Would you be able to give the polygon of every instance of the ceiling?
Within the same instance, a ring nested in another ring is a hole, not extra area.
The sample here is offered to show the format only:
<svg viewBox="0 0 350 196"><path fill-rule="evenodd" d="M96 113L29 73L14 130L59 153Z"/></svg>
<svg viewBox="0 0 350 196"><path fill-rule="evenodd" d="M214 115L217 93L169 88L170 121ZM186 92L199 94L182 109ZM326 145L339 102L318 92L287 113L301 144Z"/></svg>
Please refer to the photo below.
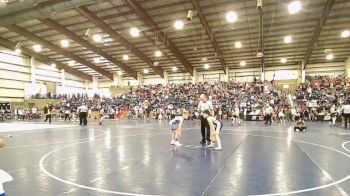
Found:
<svg viewBox="0 0 350 196"><path fill-rule="evenodd" d="M82 63L76 61L73 67L87 74L104 78L106 72L114 74L121 70L125 77L136 76L130 73L143 72L145 68L150 72L144 75L161 75L163 71L173 72L173 67L179 68L174 72L192 73L192 66L198 71L204 71L204 63L210 64L209 70L219 70L223 72L226 65L229 69L241 68L240 61L246 61L245 67L261 67L261 59L256 57L260 44L259 15L255 0L125 0L100 0L79 8L70 9L53 15L48 19L32 19L15 24L44 40L51 42L62 50L57 50L44 45L41 54L48 58L67 65L73 55L86 61ZM263 0L263 18L264 58L265 66L300 65L309 50L308 63L343 62L350 54L350 38L344 38L340 36L341 32L350 28L350 0L301 0L302 8L297 14L289 14L288 9L289 0ZM15 43L20 42L22 46L31 49L37 40L14 31L10 26L0 27L0 37ZM91 36L83 36L88 28L91 34L99 34L103 35L103 43L95 43ZM229 11L236 11L238 18L235 23L229 23L225 18L225 14ZM326 23L320 24L321 16L326 6L332 1L329 13L325 15ZM327 48L332 49L335 58L331 61L327 60L324 52ZM78 42L60 31L65 27L68 33L77 35L82 39ZM137 27L141 32L139 37L132 37L129 32L131 27ZM185 22L184 28L180 30L174 29L174 23L177 19ZM63 38L70 41L69 47L61 49L60 42ZM189 9L194 11L192 21L185 20ZM284 43L285 35L291 35L293 41L289 44ZM161 57L154 57L155 50L159 50L163 53ZM234 48L235 41L242 42L242 48ZM318 25L322 27L320 35L315 37ZM130 55L128 61L121 59L124 54ZM288 59L284 65L279 61L282 57ZM101 21L113 32L107 31L105 27L101 26ZM153 67L153 61L159 62L159 66ZM101 58L100 62L93 62L96 57ZM204 19L198 16L199 11L203 13ZM91 68L92 64L103 71ZM207 58L207 62L201 62L203 58ZM57 25L49 26L48 21L52 23ZM197 2L200 7L196 6L193 2ZM208 29L212 35L208 36ZM94 22L91 18L96 17Z"/></svg>

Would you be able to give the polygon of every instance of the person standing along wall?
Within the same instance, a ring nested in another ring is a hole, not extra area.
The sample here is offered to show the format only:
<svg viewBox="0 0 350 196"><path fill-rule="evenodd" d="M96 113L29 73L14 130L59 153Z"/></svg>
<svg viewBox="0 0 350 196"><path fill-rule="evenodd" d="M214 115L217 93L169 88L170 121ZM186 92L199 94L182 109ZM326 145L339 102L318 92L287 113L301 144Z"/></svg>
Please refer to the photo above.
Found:
<svg viewBox="0 0 350 196"><path fill-rule="evenodd" d="M49 124L51 124L52 112L52 105L48 103L47 104L44 108L45 120L46 123L47 121L48 120L49 120Z"/></svg>

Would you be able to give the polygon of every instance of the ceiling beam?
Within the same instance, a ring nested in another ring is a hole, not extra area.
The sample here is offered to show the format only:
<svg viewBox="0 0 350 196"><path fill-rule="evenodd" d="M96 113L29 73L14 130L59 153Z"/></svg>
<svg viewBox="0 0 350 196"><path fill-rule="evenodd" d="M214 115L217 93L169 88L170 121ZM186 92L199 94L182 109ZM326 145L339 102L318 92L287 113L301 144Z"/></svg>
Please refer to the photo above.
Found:
<svg viewBox="0 0 350 196"><path fill-rule="evenodd" d="M327 0L327 1L324 8L322 12L318 23L315 29L311 40L309 43L309 45L304 57L303 62L303 69L306 69L306 66L308 63L313 50L316 45L316 41L317 42L320 35L323 27L326 23L326 21L330 11L332 8L335 1L336 0Z"/></svg>
<svg viewBox="0 0 350 196"><path fill-rule="evenodd" d="M152 19L146 12L137 2L136 0L124 0L124 1L139 17L143 22L145 24L153 29L153 33L157 34L160 38L161 37L167 38L167 44L165 45L179 60L190 74L193 76L193 67L180 51L178 49L172 41L167 36L157 24Z"/></svg>
<svg viewBox="0 0 350 196"><path fill-rule="evenodd" d="M221 54L221 52L215 38L214 34L207 21L202 9L201 8L198 0L191 0L191 2L196 11L200 21L206 32L210 40L215 51L217 56L218 56L223 70L226 75L226 68L227 66L223 57Z"/></svg>
<svg viewBox="0 0 350 196"><path fill-rule="evenodd" d="M49 58L24 47L20 47L23 53L29 56L31 56L44 63L48 65L54 63L58 69L64 69L66 72L76 76L83 79L87 80L92 81L92 76L82 72L78 70L68 66L55 60ZM16 48L16 43L14 43L9 40L0 37L0 45L9 49L10 50L15 50Z"/></svg>
<svg viewBox="0 0 350 196"><path fill-rule="evenodd" d="M127 65L120 61L116 59L103 50L92 44L79 36L64 26L53 20L48 18L49 19L44 19L40 20L41 22L45 24L52 29L53 29L59 32L68 38L74 41L84 47L88 49L96 54L101 56L117 66L129 75L136 79L137 79L137 72L129 67Z"/></svg>
<svg viewBox="0 0 350 196"><path fill-rule="evenodd" d="M43 45L43 47L46 47L53 51L66 57L74 60L79 63L88 67L94 70L107 78L111 80L113 80L113 74L88 61L68 51L57 46L49 41L46 40L28 31L27 30L16 25L9 25L11 26L6 26L7 29L16 33L28 39L29 40L37 43Z"/></svg>
<svg viewBox="0 0 350 196"><path fill-rule="evenodd" d="M87 18L97 26L102 29L102 30L108 34L123 46L128 49L130 48L131 52L133 53L139 58L152 68L155 72L163 78L164 77L164 73L163 69L157 66L153 66L153 62L150 58L137 48L136 48L134 44L131 43L121 35L118 33L102 20L96 16L93 12L82 6L83 7L77 7L76 10L81 14Z"/></svg>

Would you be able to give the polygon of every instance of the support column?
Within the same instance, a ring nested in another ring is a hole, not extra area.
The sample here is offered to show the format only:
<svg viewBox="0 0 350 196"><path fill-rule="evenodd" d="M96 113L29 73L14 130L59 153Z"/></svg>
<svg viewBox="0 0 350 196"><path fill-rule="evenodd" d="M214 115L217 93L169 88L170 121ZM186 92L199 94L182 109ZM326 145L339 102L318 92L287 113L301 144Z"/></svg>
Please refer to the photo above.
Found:
<svg viewBox="0 0 350 196"><path fill-rule="evenodd" d="M113 77L113 85L117 87L123 87L124 86L123 81L123 76L121 75L114 74Z"/></svg>
<svg viewBox="0 0 350 196"><path fill-rule="evenodd" d="M265 80L265 72L264 68L262 68L261 73L261 81L264 82Z"/></svg>
<svg viewBox="0 0 350 196"><path fill-rule="evenodd" d="M224 77L224 81L227 82L228 82L229 78L229 69L227 65L226 67L226 71L225 69L226 73Z"/></svg>
<svg viewBox="0 0 350 196"><path fill-rule="evenodd" d="M62 91L65 92L66 86L65 74L65 70L63 69L61 69L61 81Z"/></svg>
<svg viewBox="0 0 350 196"><path fill-rule="evenodd" d="M117 74L113 74L113 86L118 87L119 87L119 76Z"/></svg>
<svg viewBox="0 0 350 196"><path fill-rule="evenodd" d="M350 57L348 57L345 62L345 77L350 78Z"/></svg>
<svg viewBox="0 0 350 196"><path fill-rule="evenodd" d="M164 85L167 86L169 85L169 73L166 71L164 71Z"/></svg>
<svg viewBox="0 0 350 196"><path fill-rule="evenodd" d="M92 80L93 78L92 83L92 88L95 94L96 92L97 94L98 88L98 77L94 76L93 76Z"/></svg>
<svg viewBox="0 0 350 196"><path fill-rule="evenodd" d="M29 65L31 69L31 82L32 84L36 84L36 73L35 58L33 57L31 57L29 63Z"/></svg>
<svg viewBox="0 0 350 196"><path fill-rule="evenodd" d="M144 81L143 78L143 74L138 72L138 73L137 77L140 85L143 85Z"/></svg>
<svg viewBox="0 0 350 196"><path fill-rule="evenodd" d="M194 67L193 72L193 76L191 77L193 85L194 84L196 83L198 78L197 77L197 71Z"/></svg>
<svg viewBox="0 0 350 196"><path fill-rule="evenodd" d="M90 81L89 80L85 80L85 86L84 84L85 88L85 91L88 91L89 89L89 85Z"/></svg>

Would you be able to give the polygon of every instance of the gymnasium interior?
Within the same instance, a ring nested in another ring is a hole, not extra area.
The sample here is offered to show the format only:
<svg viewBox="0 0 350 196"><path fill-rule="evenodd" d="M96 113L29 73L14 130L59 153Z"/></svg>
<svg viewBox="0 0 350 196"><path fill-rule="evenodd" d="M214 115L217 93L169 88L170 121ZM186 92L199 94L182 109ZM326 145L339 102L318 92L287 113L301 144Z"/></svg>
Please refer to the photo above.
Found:
<svg viewBox="0 0 350 196"><path fill-rule="evenodd" d="M350 0L0 0L0 196L110 196L114 195L137 196L268 196L286 195L307 196L350 196Z"/></svg>

